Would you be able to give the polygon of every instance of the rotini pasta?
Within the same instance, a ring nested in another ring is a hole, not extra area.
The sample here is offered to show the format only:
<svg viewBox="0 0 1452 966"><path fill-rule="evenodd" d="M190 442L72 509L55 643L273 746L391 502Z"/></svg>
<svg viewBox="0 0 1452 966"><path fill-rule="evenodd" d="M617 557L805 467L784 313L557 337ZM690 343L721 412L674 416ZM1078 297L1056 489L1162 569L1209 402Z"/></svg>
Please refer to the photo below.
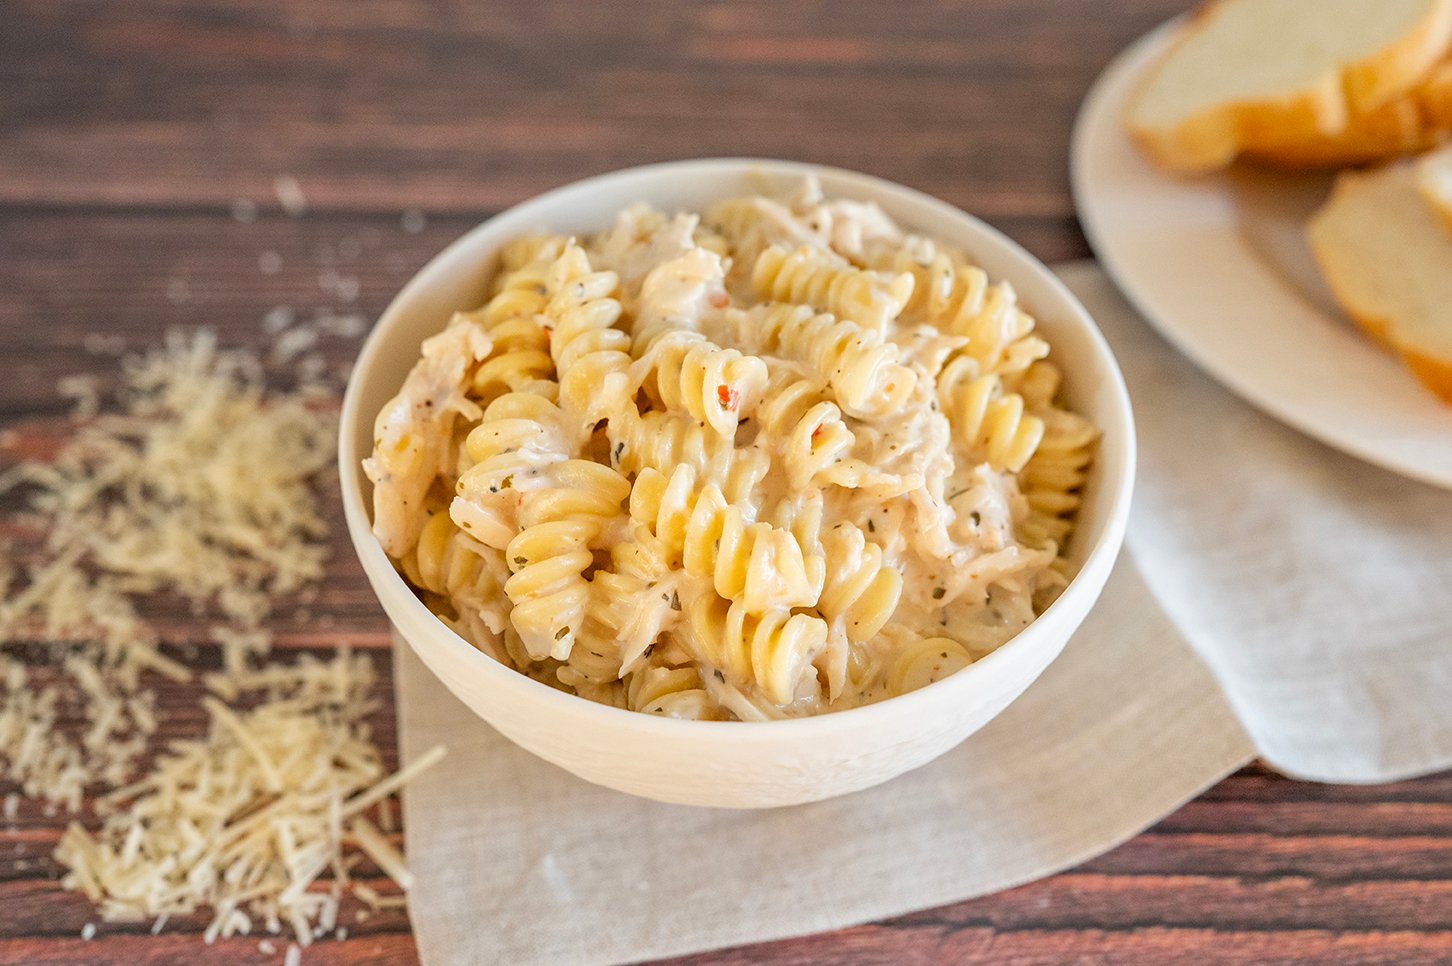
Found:
<svg viewBox="0 0 1452 966"><path fill-rule="evenodd" d="M903 308L904 316L922 319L931 323L938 323L947 318L959 284L959 270L962 260L953 253L920 236L910 236L897 243L879 243L868 247L864 259L866 267L880 271L911 274L914 280L912 295Z"/></svg>
<svg viewBox="0 0 1452 966"><path fill-rule="evenodd" d="M402 569L414 585L447 600L454 613L477 615L496 634L503 630L509 614L502 591L510 573L500 553L471 539L454 524L448 512L440 510L431 515L422 530L414 551L402 561Z"/></svg>
<svg viewBox="0 0 1452 966"><path fill-rule="evenodd" d="M919 638L903 646L893 660L886 684L888 695L896 696L923 687L971 664L972 658L967 648L954 639L940 636Z"/></svg>
<svg viewBox="0 0 1452 966"><path fill-rule="evenodd" d="M1037 451L1024 468L1022 475L1022 488L1031 509L1023 528L1031 542L1040 543L1050 539L1058 546L1062 546L1073 529L1074 518L1081 501L1080 495L1092 458L1098 431L1087 420L1066 410L1051 408L1042 412L1046 430Z"/></svg>
<svg viewBox="0 0 1452 966"><path fill-rule="evenodd" d="M813 312L809 307L786 304L771 304L730 316L740 339L760 347L760 351L777 354L806 368L812 377L829 386L843 411L861 418L881 417L901 408L912 393L918 379L915 371L900 364L898 346L856 323Z"/></svg>
<svg viewBox="0 0 1452 966"><path fill-rule="evenodd" d="M537 660L547 656L560 660L568 659L586 615L590 586L583 575L594 563L593 550L608 543L609 527L621 513L621 505L630 494L630 483L608 467L591 461L570 459L552 466L546 485L520 495L519 530L505 548L505 559L513 573L503 588L513 605L509 619L528 653Z"/></svg>
<svg viewBox="0 0 1452 966"><path fill-rule="evenodd" d="M1064 556L1094 452L1097 430L1061 404L1059 370L1010 284L992 280L961 251L902 230L875 205L824 197L810 180L790 198L730 198L698 217L633 206L594 239L535 234L504 246L488 301L429 340L398 395L380 415L367 473L374 482L374 532L428 606L479 650L546 684L615 707L678 718L768 720L837 710L905 693L964 668L1014 635L1062 590L1073 570Z"/></svg>
<svg viewBox="0 0 1452 966"><path fill-rule="evenodd" d="M717 594L726 599L739 600L750 613L761 613L772 607L812 606L821 592L821 583L810 578L803 548L790 532L763 522L752 523L744 518L740 507L730 505L714 483L698 489L693 469L682 465L668 479L653 469L640 472L629 494L631 517L647 526L688 573L710 580Z"/></svg>
<svg viewBox="0 0 1452 966"><path fill-rule="evenodd" d="M785 371L769 388L765 402L757 409L761 432L778 442L780 458L791 489L799 491L822 479L828 468L849 457L856 439L844 423L841 411L816 384Z"/></svg>
<svg viewBox="0 0 1452 966"><path fill-rule="evenodd" d="M686 637L690 651L697 659L720 671L726 679L740 688L759 688L774 705L782 706L794 703L807 679L816 680L811 663L826 643L827 626L821 619L779 608L755 615L740 602L702 595L692 605Z"/></svg>
<svg viewBox="0 0 1452 966"><path fill-rule="evenodd" d="M737 448L729 439L705 430L700 423L676 413L664 412L639 413L632 406L609 418L606 431L611 450L611 458L624 472L634 475L648 468L667 474L680 465L692 467L700 482L715 484L731 504L755 506L757 492L771 468L771 458L764 449L754 446Z"/></svg>
<svg viewBox="0 0 1452 966"><path fill-rule="evenodd" d="M964 450L982 457L994 468L1017 472L1023 469L1044 436L1043 420L1026 413L1023 397L1003 390L1001 377L994 373L978 375L976 360L962 355L945 367L938 381L939 400Z"/></svg>
<svg viewBox="0 0 1452 966"><path fill-rule="evenodd" d="M767 382L767 367L761 359L743 354L735 349L722 348L702 338L690 339L669 339L655 361L656 391L662 403L669 411L686 413L724 437L733 438L740 420L753 411Z"/></svg>
<svg viewBox="0 0 1452 966"><path fill-rule="evenodd" d="M550 352L559 375L561 406L584 427L624 406L628 393L626 372L631 362L629 335L614 326L622 313L621 303L613 296L620 281L614 272L592 270L588 257L580 247L571 243L550 268L548 289L552 296L545 312L548 322Z"/></svg>
<svg viewBox="0 0 1452 966"><path fill-rule="evenodd" d="M807 305L851 321L881 336L900 313L911 297L914 281L911 273L886 274L859 269L821 249L805 246L792 250L774 245L764 250L754 263L752 282L758 294L773 301Z"/></svg>
<svg viewBox="0 0 1452 966"><path fill-rule="evenodd" d="M675 667L654 666L646 668L631 675L627 686L628 706L633 710L679 718L709 720L722 717L719 707L703 687L699 670L695 666Z"/></svg>
<svg viewBox="0 0 1452 966"><path fill-rule="evenodd" d="M981 371L1005 374L1020 372L1048 354L1048 345L1033 333L1034 319L1019 307L1016 292L1007 281L991 284L985 271L975 266L963 266L958 271L955 287L944 315L934 321L951 334L964 336L968 341L964 351L977 362Z"/></svg>

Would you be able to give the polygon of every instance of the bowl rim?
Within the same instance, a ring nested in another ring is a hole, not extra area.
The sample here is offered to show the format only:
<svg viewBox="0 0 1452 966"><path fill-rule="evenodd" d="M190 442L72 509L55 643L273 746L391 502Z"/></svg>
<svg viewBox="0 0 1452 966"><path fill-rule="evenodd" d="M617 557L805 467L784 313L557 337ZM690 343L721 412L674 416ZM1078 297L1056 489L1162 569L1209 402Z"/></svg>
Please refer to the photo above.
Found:
<svg viewBox="0 0 1452 966"><path fill-rule="evenodd" d="M909 715L954 691L967 692L984 671L1009 659L1048 630L1052 615L1068 608L1067 600L1088 592L1081 578L1090 571L1111 567L1122 543L1135 476L1137 445L1132 406L1118 361L1091 315L1067 287L1047 266L1016 242L982 220L934 196L887 179L829 165L755 157L714 157L650 163L589 176L528 198L480 222L440 250L405 283L378 318L359 351L345 389L339 418L338 465L344 514L351 541L371 586L382 605L380 581L444 646L463 652L463 660L497 685L557 706L558 712L611 728L626 728L673 738L718 736L767 741L839 731L849 726L864 727ZM892 197L931 209L975 228L989 245L997 246L1043 280L1065 309L1063 321L1083 328L1108 365L1110 413L1124 434L1122 464L1101 473L1102 486L1117 482L1112 491L1100 492L1105 523L1100 537L1060 596L1021 631L992 652L953 674L916 690L865 705L808 716L764 721L708 721L653 715L601 703L553 688L497 661L462 638L427 608L392 564L371 531L371 508L363 496L358 463L363 457L353 447L359 424L363 375L379 360L384 333L404 314L404 307L433 284L433 277L451 271L452 262L501 219L525 218L524 212L548 204L563 195L609 190L615 182L684 171L702 176L751 174L786 175L827 174L865 192L869 199ZM414 643L390 620L410 648Z"/></svg>

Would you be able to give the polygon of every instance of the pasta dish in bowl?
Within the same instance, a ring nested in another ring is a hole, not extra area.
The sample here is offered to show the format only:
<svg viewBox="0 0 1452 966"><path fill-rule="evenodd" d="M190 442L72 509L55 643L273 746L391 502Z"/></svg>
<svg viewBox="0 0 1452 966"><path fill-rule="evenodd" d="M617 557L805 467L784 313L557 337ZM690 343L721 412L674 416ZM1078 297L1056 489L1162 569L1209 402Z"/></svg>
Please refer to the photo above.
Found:
<svg viewBox="0 0 1452 966"><path fill-rule="evenodd" d="M1121 379L1092 322L1041 266L989 229L940 203L865 176L776 162L704 160L625 171L555 191L486 223L435 259L396 299L365 348L346 401L341 460L350 531L375 588L403 638L462 700L519 744L591 780L664 800L739 806L789 804L862 788L936 756L996 714L1052 660L1099 592L1122 537L1133 458L1132 428Z"/></svg>

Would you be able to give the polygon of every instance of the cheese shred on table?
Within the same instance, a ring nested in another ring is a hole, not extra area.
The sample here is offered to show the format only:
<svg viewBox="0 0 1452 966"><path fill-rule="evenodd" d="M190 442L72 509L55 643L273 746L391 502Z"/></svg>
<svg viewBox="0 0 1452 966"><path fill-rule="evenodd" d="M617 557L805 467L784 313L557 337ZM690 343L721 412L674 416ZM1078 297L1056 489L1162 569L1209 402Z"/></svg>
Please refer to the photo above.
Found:
<svg viewBox="0 0 1452 966"><path fill-rule="evenodd" d="M98 829L71 822L56 851L67 887L86 893L106 920L152 919L158 931L169 917L211 909L204 939L287 928L302 945L338 929L339 906L365 856L401 887L408 885L402 854L365 813L390 826L392 792L443 754L440 748L390 777L371 736L373 664L345 649L326 662L304 654L292 662L265 663L272 639L264 624L279 595L304 595L323 575L329 529L316 500L317 477L332 465L336 393L325 384L306 379L289 391L270 391L257 354L219 348L211 331L172 333L157 351L123 360L117 412L99 413L97 388L67 379L62 391L77 398L77 431L50 459L25 462L0 473L0 492L21 489L30 508L13 529L44 534L44 543L23 567L9 548L0 553L0 770L28 797L75 813L97 790ZM207 732L157 750L150 745L159 725L153 674L184 683L194 671L160 649L160 635L136 606L141 594L180 597L198 618L216 622L210 636L223 650L222 670L204 674Z"/></svg>

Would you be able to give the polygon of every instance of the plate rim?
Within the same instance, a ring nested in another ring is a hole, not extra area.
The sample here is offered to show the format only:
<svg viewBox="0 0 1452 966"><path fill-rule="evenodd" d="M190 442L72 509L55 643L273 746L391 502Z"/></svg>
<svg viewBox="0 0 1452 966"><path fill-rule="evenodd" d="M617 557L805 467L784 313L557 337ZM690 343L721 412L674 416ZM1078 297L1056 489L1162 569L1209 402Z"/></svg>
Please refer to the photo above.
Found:
<svg viewBox="0 0 1452 966"><path fill-rule="evenodd" d="M1109 239L1091 190L1089 168L1095 159L1089 151L1089 140L1111 123L1117 136L1128 140L1118 116L1127 90L1169 42L1184 19L1182 15L1157 26L1121 50L1096 78L1078 109L1071 134L1070 182L1075 211L1095 257L1122 294L1148 323L1201 371L1251 405L1297 431L1343 453L1396 474L1438 488L1452 490L1452 460L1445 465L1428 465L1402 452L1392 451L1359 433L1339 433L1304 410L1297 402L1283 398L1206 351L1189 334L1195 328L1174 320L1175 312L1148 296L1135 280L1136 272L1122 262L1120 250ZM1384 356L1385 351L1367 341L1366 352ZM1405 379L1420 391L1411 373Z"/></svg>

